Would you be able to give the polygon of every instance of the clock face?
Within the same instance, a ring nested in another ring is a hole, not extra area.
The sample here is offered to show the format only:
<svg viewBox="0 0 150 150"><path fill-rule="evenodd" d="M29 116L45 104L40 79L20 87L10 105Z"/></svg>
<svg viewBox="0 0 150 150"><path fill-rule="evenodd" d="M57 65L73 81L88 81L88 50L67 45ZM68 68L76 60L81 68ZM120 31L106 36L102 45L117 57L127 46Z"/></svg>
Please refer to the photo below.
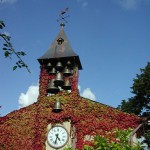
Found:
<svg viewBox="0 0 150 150"><path fill-rule="evenodd" d="M54 148L60 148L66 145L68 141L69 138L67 130L63 127L61 126L54 126L54 127L50 129L47 135L47 140L49 145Z"/></svg>

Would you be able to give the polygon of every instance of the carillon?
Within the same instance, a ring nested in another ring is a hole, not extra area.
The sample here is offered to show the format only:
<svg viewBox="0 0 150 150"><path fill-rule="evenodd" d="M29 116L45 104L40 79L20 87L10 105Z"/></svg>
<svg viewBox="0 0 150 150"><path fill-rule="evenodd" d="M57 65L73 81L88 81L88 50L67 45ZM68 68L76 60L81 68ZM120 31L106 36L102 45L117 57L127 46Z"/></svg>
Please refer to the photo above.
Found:
<svg viewBox="0 0 150 150"><path fill-rule="evenodd" d="M54 78L50 80L47 88L47 93L55 94L59 92L60 90L60 88L64 90L71 90L71 81L73 69L69 69L71 68L71 63L70 61L64 62L65 67L64 68L62 64L59 60L56 64L57 65L51 65L53 64L49 62L46 67L47 71L50 74L48 75L53 75L54 77Z"/></svg>
<svg viewBox="0 0 150 150"><path fill-rule="evenodd" d="M49 61L45 67L46 71L47 69L48 74L53 76L54 77L50 80L49 81L47 88L47 94L56 94L61 90L59 89L64 90L71 90L71 82L73 71L73 66L71 62L72 61L64 61L63 64L58 59L58 62L52 62L52 63L50 62ZM63 67L64 66L66 67Z"/></svg>
<svg viewBox="0 0 150 150"><path fill-rule="evenodd" d="M79 57L73 50L64 31L64 28L65 24L63 23L60 24L61 28L61 29L59 33L55 39L50 47L44 55L38 59L38 60L43 67L41 68L44 68L43 73L41 79L40 77L41 81L39 81L43 84L45 89L40 90L40 91L44 91L43 93L48 96L52 94L56 94L60 91L65 90L70 90L72 93L72 90L78 90L78 70L82 70L82 66ZM47 85L44 84L47 83ZM77 83L72 83L75 82Z"/></svg>

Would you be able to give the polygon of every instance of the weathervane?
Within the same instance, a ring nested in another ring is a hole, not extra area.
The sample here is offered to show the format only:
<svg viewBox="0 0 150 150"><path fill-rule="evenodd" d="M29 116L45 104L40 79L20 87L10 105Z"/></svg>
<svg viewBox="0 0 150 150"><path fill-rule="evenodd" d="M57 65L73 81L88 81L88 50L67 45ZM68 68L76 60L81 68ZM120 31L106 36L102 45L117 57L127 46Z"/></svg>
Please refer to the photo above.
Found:
<svg viewBox="0 0 150 150"><path fill-rule="evenodd" d="M70 16L65 14L68 12L69 8L68 7L66 8L60 12L59 17L61 18L57 19L57 22L62 21L66 23L68 23L66 19L66 18ZM66 15L66 16L65 17L65 15Z"/></svg>

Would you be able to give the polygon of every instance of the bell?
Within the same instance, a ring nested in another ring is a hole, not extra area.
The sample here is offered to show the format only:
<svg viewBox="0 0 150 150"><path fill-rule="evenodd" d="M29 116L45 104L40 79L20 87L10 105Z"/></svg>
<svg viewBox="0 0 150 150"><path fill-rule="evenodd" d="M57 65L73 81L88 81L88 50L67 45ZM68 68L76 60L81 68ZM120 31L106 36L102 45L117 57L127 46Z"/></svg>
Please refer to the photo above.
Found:
<svg viewBox="0 0 150 150"><path fill-rule="evenodd" d="M55 94L59 92L60 90L57 86L56 87L54 83L55 79L51 79L49 82L47 90L47 93L50 93Z"/></svg>
<svg viewBox="0 0 150 150"><path fill-rule="evenodd" d="M64 81L61 73L59 71L56 75L55 81L54 81L57 86L62 86L64 83Z"/></svg>
<svg viewBox="0 0 150 150"><path fill-rule="evenodd" d="M60 71L63 69L62 63L59 61L58 63L57 61L56 68L59 72Z"/></svg>
<svg viewBox="0 0 150 150"><path fill-rule="evenodd" d="M51 69L52 68L52 64L49 62L46 67L46 69Z"/></svg>
<svg viewBox="0 0 150 150"><path fill-rule="evenodd" d="M70 81L68 78L66 81L65 79L65 82L62 88L65 90L71 90L71 86Z"/></svg>
<svg viewBox="0 0 150 150"><path fill-rule="evenodd" d="M60 99L59 101L59 98L57 98L53 109L54 112L58 112L62 111Z"/></svg>
<svg viewBox="0 0 150 150"><path fill-rule="evenodd" d="M71 62L69 61L67 61L67 65L70 66L71 64Z"/></svg>
<svg viewBox="0 0 150 150"><path fill-rule="evenodd" d="M66 76L70 76L72 74L70 69L67 67L66 66L63 72L63 75Z"/></svg>
<svg viewBox="0 0 150 150"><path fill-rule="evenodd" d="M55 75L56 73L56 69L53 67L49 72L50 75Z"/></svg>

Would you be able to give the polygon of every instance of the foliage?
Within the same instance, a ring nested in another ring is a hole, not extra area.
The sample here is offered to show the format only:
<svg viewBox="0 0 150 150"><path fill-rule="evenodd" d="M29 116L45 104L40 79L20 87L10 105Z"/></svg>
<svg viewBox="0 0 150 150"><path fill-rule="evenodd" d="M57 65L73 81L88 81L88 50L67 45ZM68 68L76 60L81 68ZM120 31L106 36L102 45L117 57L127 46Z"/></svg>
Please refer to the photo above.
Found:
<svg viewBox="0 0 150 150"><path fill-rule="evenodd" d="M4 41L3 48L5 58L12 58L12 57L14 54L17 58L18 59L15 65L14 67L13 65L13 70L17 70L15 69L25 67L30 74L30 71L27 65L22 59L21 57L26 55L26 53L22 51L16 51L13 47L11 42L10 39L12 38L4 33L0 33L0 40L3 40ZM0 20L0 28L1 30L5 28L5 26L4 22Z"/></svg>
<svg viewBox="0 0 150 150"><path fill-rule="evenodd" d="M150 62L148 62L146 67L144 69L140 69L141 73L142 74L137 74L135 79L132 81L134 82L132 88L131 86L132 92L135 96L128 99L127 101L123 100L121 104L121 105L118 106L119 109L125 112L132 113L133 113L140 116L145 117L150 117ZM150 127L147 123L145 127L146 132L145 135L146 139L145 141L149 146L150 148Z"/></svg>
<svg viewBox="0 0 150 150"><path fill-rule="evenodd" d="M143 143L147 143L150 148L150 125L147 125L147 130L144 135L145 139L143 142Z"/></svg>
<svg viewBox="0 0 150 150"><path fill-rule="evenodd" d="M129 98L128 101L124 100L123 99L121 103L118 107L118 109L125 112L132 113L135 111L134 104L132 100L134 98ZM138 114L136 112L133 114ZM137 108L136 107L136 109L137 109Z"/></svg>
<svg viewBox="0 0 150 150"><path fill-rule="evenodd" d="M139 144L138 144L134 146L129 144L129 134L132 132L129 130L117 130L115 133L115 139L112 141L111 142L108 138L99 136L99 135L96 136L94 142L94 146L90 148L92 149L89 150L141 150L141 148ZM86 150L88 150L87 148Z"/></svg>
<svg viewBox="0 0 150 150"><path fill-rule="evenodd" d="M147 65L144 69L140 69L141 73L139 76L137 73L136 77L138 78L134 79L133 87L132 85L131 89L132 87L132 93L136 94L135 95L134 99L133 100L134 104L139 108L139 112L136 113L143 115L141 116L150 116L150 63L149 61Z"/></svg>
<svg viewBox="0 0 150 150"><path fill-rule="evenodd" d="M112 131L117 128L119 130L137 127L139 121L139 117L125 113L111 107L98 103L89 100L81 97L76 93L61 92L59 94L51 96L39 96L38 100L39 101L29 106L13 112L4 117L0 117L0 143L3 143L7 150L17 149L24 150L30 149L30 150L34 149L39 150L45 149L45 145L47 129L47 125L50 124L60 123L71 119L71 125L76 128L76 134L77 140L76 147L81 150L85 144L91 145L89 141L83 141L86 135L94 136L98 134L99 135L107 137L110 141L115 139L114 134ZM54 106L55 101L58 96L61 101L63 110L59 113L55 113L52 111Z"/></svg>
<svg viewBox="0 0 150 150"><path fill-rule="evenodd" d="M83 149L84 150L141 150L142 148L139 143L137 145L133 145L135 146L129 144L129 135L131 132L131 130L129 129L127 130L120 130L114 131L115 133L115 139L114 141L110 141L108 138L97 135L95 137L93 141L93 146L85 145ZM63 150L74 150L71 148L66 148Z"/></svg>
<svg viewBox="0 0 150 150"><path fill-rule="evenodd" d="M135 95L135 96L128 99L128 101L123 100L121 104L118 108L126 112L132 113L143 116L150 116L150 64L148 61L147 67L146 65L145 69L140 69L141 73L140 75L137 74L135 79L133 80L134 82L132 87L131 87L133 95L134 93Z"/></svg>

